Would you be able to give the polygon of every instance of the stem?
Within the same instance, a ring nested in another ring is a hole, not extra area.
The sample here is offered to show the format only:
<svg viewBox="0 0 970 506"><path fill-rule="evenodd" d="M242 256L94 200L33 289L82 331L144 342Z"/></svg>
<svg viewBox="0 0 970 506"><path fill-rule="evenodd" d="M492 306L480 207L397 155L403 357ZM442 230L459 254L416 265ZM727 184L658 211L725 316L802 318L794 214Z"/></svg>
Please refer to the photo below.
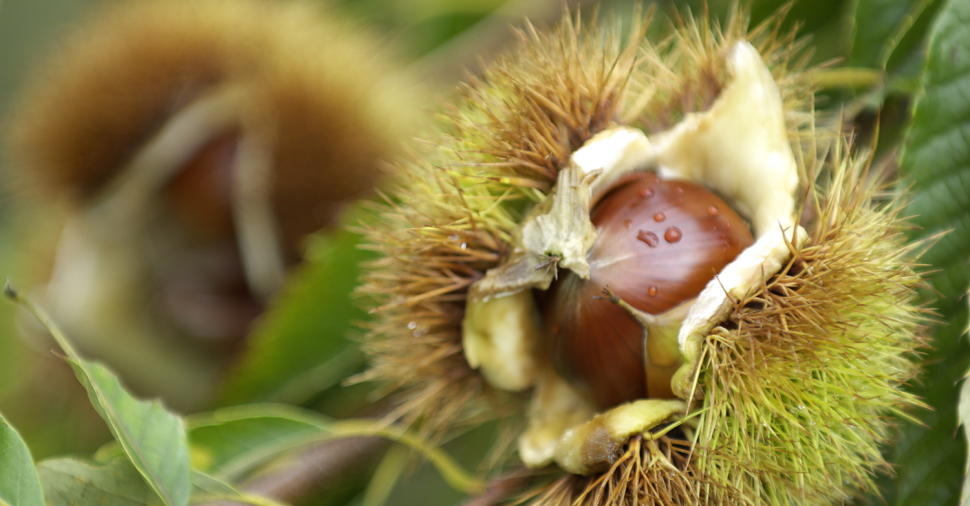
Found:
<svg viewBox="0 0 970 506"><path fill-rule="evenodd" d="M327 493L351 483L364 482L363 476L369 472L381 451L385 450L390 443L384 439L372 437L370 438L349 438L335 439L313 445L293 458L259 471L239 484L239 488L247 492L270 497L289 503L300 504L306 497L321 493Z"/></svg>
<svg viewBox="0 0 970 506"><path fill-rule="evenodd" d="M362 420L349 420L335 423L328 431L328 437L373 436L381 436L406 445L419 452L430 462L434 465L447 483L454 488L467 494L477 494L484 490L485 484L465 470L447 454L424 439L400 429L378 422Z"/></svg>
<svg viewBox="0 0 970 506"><path fill-rule="evenodd" d="M434 466L447 484L457 490L469 495L479 494L485 490L485 483L466 471L451 457L428 441L401 428L390 426L383 422L359 419L352 419L333 423L322 428L320 433L304 439L289 449L322 443L334 443L336 439L342 439L365 436L386 438L405 445L418 452ZM252 483L245 487L250 490L257 490L268 495L279 496L281 491L277 480L272 483ZM321 467L329 471L330 466L315 463L314 467L318 472ZM277 477L286 480L288 475ZM318 476L325 473L313 472Z"/></svg>
<svg viewBox="0 0 970 506"><path fill-rule="evenodd" d="M689 421L694 418L698 417L705 412L708 408L701 408L671 423L659 431L655 432L647 432L643 434L644 438L648 440L657 440L664 436L674 429L686 424Z"/></svg>
<svg viewBox="0 0 970 506"><path fill-rule="evenodd" d="M407 447L398 446L390 448L371 477L361 502L361 506L381 506L386 504L393 490L409 461L410 451Z"/></svg>
<svg viewBox="0 0 970 506"><path fill-rule="evenodd" d="M191 504L206 504L218 501L226 501L234 503L242 503L254 506L287 506L286 504L278 502L270 498L252 494L242 493L237 494L211 494L197 497L193 499Z"/></svg>
<svg viewBox="0 0 970 506"><path fill-rule="evenodd" d="M876 69L856 67L842 67L838 68L821 69L811 72L810 76L813 82L821 88L865 88L877 86L883 82L884 74L882 71Z"/></svg>
<svg viewBox="0 0 970 506"><path fill-rule="evenodd" d="M238 498L243 501L254 506L287 506L270 498L269 498L243 492L239 494Z"/></svg>

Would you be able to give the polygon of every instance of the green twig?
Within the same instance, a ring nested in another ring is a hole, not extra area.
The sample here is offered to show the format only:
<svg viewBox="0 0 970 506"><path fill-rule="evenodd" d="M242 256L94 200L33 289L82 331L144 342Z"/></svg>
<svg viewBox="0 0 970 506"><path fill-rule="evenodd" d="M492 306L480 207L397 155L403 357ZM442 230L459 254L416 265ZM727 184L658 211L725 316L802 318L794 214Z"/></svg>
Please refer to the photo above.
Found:
<svg viewBox="0 0 970 506"><path fill-rule="evenodd" d="M470 494L476 493L484 488L483 482L475 478L440 449L417 435L376 420L356 419L337 421L311 414L295 408L277 405L255 406L250 405L228 408L212 413L194 416L189 419L189 427L196 428L254 416L275 416L295 420L318 429L317 433L294 439L287 444L278 446L273 452L259 456L258 461L262 462L288 451L338 438L361 436L374 436L387 438L410 447L419 452L435 466L448 484L459 490ZM257 461L254 460L241 467L237 466L236 471L248 468Z"/></svg>
<svg viewBox="0 0 970 506"><path fill-rule="evenodd" d="M363 496L360 506L382 506L386 504L404 468L408 462L410 454L409 448L402 446L396 446L390 448L373 474Z"/></svg>
<svg viewBox="0 0 970 506"><path fill-rule="evenodd" d="M841 67L837 68L830 68L820 69L813 71L809 74L812 81L820 88L826 89L839 88L867 88L876 86L882 84L884 77L884 73L877 69L858 67Z"/></svg>
<svg viewBox="0 0 970 506"><path fill-rule="evenodd" d="M191 504L204 504L219 501L225 501L240 502L254 506L289 506L284 503L279 502L267 497L252 494L242 493L237 494L213 494L201 495L193 497Z"/></svg>
<svg viewBox="0 0 970 506"><path fill-rule="evenodd" d="M408 446L422 454L426 459L434 465L447 483L455 489L468 494L477 494L484 490L485 484L466 471L446 453L426 440L404 430L377 421L363 420L348 420L335 423L328 430L332 436L341 437L364 436L380 436Z"/></svg>

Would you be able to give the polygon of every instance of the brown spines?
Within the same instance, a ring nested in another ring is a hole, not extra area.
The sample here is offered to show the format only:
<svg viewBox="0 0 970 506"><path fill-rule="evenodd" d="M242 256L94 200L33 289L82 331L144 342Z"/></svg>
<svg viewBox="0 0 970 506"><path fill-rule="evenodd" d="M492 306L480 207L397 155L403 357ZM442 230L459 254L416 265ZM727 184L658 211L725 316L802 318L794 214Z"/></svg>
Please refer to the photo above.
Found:
<svg viewBox="0 0 970 506"><path fill-rule="evenodd" d="M631 439L624 449L623 453L606 472L594 477L568 476L560 478L540 491L527 494L525 500L535 506L572 506L579 505L602 506L660 506L701 504L714 505L739 505L748 504L727 490L713 496L705 491L706 482L696 471L691 460L691 449L689 441L677 437L661 436L654 439L639 436Z"/></svg>
<svg viewBox="0 0 970 506"><path fill-rule="evenodd" d="M363 344L371 359L371 367L363 378L383 380L392 389L401 389L401 405L395 414L410 423L422 420L426 429L433 432L453 423L460 425L483 414L480 404L488 387L479 374L467 366L461 346L461 321L467 289L489 265L493 265L499 257L496 240L484 231L478 231L456 224L455 228L400 228L396 230L371 230L369 234L380 233L384 240L379 250L384 257L374 262L362 292L379 300L383 304L372 311L379 316L368 326L371 337Z"/></svg>
<svg viewBox="0 0 970 506"><path fill-rule="evenodd" d="M8 123L12 131L12 146L18 163L52 185L86 196L92 195L119 171L145 140L178 109L225 76L229 59L223 39L227 36L223 30L203 30L178 22L186 14L184 5L159 10L156 3L134 2L136 6L106 12L87 29L79 31L56 48L52 58L37 65L34 78L28 82L22 99Z"/></svg>
<svg viewBox="0 0 970 506"><path fill-rule="evenodd" d="M273 146L272 201L285 244L295 245L310 232L334 223L343 203L368 195L385 170L387 163L401 152L400 142L411 135L407 130L420 108L414 104L417 95L411 85L389 65L384 51L358 27L310 16L312 9L292 5L277 17L276 30L288 32L267 42L272 54L263 56L261 74L252 76L254 100L265 114Z"/></svg>
<svg viewBox="0 0 970 506"><path fill-rule="evenodd" d="M635 66L639 39L646 23L636 19L631 29L630 39L624 44L618 33L597 33L596 20L584 22L595 27L588 27L578 15L565 18L559 27L551 33L540 33L531 25L519 33L519 50L500 58L486 69L482 82L474 82L464 89L463 100L451 118L456 145L469 161L483 163L483 176L491 176L520 192L535 188L546 193L555 181L557 172L566 164L571 153L597 132L615 124L623 107L625 86ZM468 176L474 177L478 171L465 169Z"/></svg>
<svg viewBox="0 0 970 506"><path fill-rule="evenodd" d="M656 51L643 56L645 72L653 76L646 83L633 80L631 87L645 99L636 103L638 107L628 109L623 116L623 121L641 127L648 134L668 129L682 119L686 113L704 111L710 107L719 95L721 88L729 78L726 74L724 60L727 48L742 38L755 46L778 83L786 109L796 114L786 120L790 125L789 133L797 135L811 116L811 101L814 91L804 73L811 53L806 50L806 40L797 38L795 31L786 29L783 23L787 7L755 26L750 26L749 16L740 8L733 8L728 14L724 26L718 26L706 12L698 16L685 15L676 19L674 28L669 38L657 46Z"/></svg>

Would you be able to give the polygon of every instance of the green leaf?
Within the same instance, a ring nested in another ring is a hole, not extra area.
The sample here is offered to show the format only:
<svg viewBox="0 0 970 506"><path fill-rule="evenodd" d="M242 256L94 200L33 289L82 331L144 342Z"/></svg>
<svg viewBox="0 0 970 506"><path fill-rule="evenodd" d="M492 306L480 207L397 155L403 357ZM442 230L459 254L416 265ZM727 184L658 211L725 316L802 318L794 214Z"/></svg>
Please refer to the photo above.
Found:
<svg viewBox="0 0 970 506"><path fill-rule="evenodd" d="M230 496L241 496L241 493L232 485L215 477L200 471L193 470L191 478L194 490L198 493L193 498L197 501L199 496L221 496L225 497Z"/></svg>
<svg viewBox="0 0 970 506"><path fill-rule="evenodd" d="M7 286L4 291L10 298L21 303L46 327L65 354L78 379L87 392L93 406L107 424L112 434L121 446L127 456L149 485L167 506L183 506L187 504L191 491L187 437L182 419L164 408L158 400L148 402L137 399L127 392L115 374L101 364L83 359L49 316L28 300L21 299L13 289Z"/></svg>
<svg viewBox="0 0 970 506"><path fill-rule="evenodd" d="M939 298L932 304L939 314L941 323L933 334L933 348L926 357L923 380L914 389L934 410L921 414L924 426L908 425L903 428L903 437L891 453L898 476L893 486L883 491L887 503L931 505L957 503L966 455L966 446L956 429L958 382L966 371L970 354L962 338L968 317L967 303L963 299L970 284L970 140L970 1L950 0L940 10L931 33L929 48L901 160L904 183L914 188L910 211L918 228L917 237L927 237L943 232L949 232L936 242L922 259L936 271L928 279Z"/></svg>
<svg viewBox="0 0 970 506"><path fill-rule="evenodd" d="M962 383L960 390L958 406L958 423L962 426L964 435L964 443L970 442L970 379L965 377ZM964 475L961 493L960 505L965 505L970 504L970 455L965 462ZM970 370L966 374L970 377Z"/></svg>
<svg viewBox="0 0 970 506"><path fill-rule="evenodd" d="M223 398L227 405L254 401L300 403L306 401L315 394L338 383L361 366L363 358L349 338L358 323L367 316L353 301L351 295L359 280L361 262L373 256L359 249L360 236L349 231L339 230L314 237L309 248L306 262L290 280L272 310L261 319L250 338L250 348L240 364L227 381Z"/></svg>
<svg viewBox="0 0 970 506"><path fill-rule="evenodd" d="M71 458L57 458L43 461L37 466L50 506L85 506L96 505L129 506L144 506L159 503L159 499L152 489L148 487L141 475L126 459L116 459L108 463L98 465Z"/></svg>
<svg viewBox="0 0 970 506"><path fill-rule="evenodd" d="M147 402L132 397L121 384L117 376L101 364L77 358L71 360L72 367L87 391L93 405L108 425L112 433L136 468L142 473L148 483L163 500L166 505L186 505L191 489L189 471L188 448L183 421L176 415L166 410L158 400Z"/></svg>
<svg viewBox="0 0 970 506"><path fill-rule="evenodd" d="M258 465L282 453L319 438L322 431L327 430L329 419L291 407L279 405L248 405L227 408L189 419L190 427L189 436L194 467L218 478L232 481Z"/></svg>
<svg viewBox="0 0 970 506"><path fill-rule="evenodd" d="M41 506L45 505L39 479L29 449L15 429L0 414L0 504L8 504L14 506Z"/></svg>
<svg viewBox="0 0 970 506"><path fill-rule="evenodd" d="M922 15L937 0L853 0L847 14L850 21L848 65L878 68L885 68L894 52Z"/></svg>
<svg viewBox="0 0 970 506"><path fill-rule="evenodd" d="M159 498L127 459L117 458L105 463L97 464L71 458L57 458L41 462L38 466L46 494L50 499L47 506L84 506L99 505L122 506L152 506L160 504ZM192 498L193 505L218 501L230 501L263 506L280 506L278 502L265 498L241 493L230 484L201 472L193 471L191 477L194 492Z"/></svg>

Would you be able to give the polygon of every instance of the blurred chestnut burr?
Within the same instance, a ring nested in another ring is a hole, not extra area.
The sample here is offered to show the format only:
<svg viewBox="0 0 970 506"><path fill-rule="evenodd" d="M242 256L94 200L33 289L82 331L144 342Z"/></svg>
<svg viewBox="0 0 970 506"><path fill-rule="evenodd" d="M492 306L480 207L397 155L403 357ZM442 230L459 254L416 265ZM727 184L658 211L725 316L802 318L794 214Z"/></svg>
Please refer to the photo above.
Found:
<svg viewBox="0 0 970 506"><path fill-rule="evenodd" d="M368 193L380 176L382 161L393 156L411 119L414 100L403 97L414 90L365 31L307 3L250 1L140 1L112 4L86 22L45 61L40 62L10 122L9 142L23 179L36 179L44 191L37 198L69 196L70 207L44 293L44 300L88 352L109 362L140 389L164 394L178 405L198 405L271 297L281 285L288 269L300 261L304 239L316 230L336 224L346 203Z"/></svg>

